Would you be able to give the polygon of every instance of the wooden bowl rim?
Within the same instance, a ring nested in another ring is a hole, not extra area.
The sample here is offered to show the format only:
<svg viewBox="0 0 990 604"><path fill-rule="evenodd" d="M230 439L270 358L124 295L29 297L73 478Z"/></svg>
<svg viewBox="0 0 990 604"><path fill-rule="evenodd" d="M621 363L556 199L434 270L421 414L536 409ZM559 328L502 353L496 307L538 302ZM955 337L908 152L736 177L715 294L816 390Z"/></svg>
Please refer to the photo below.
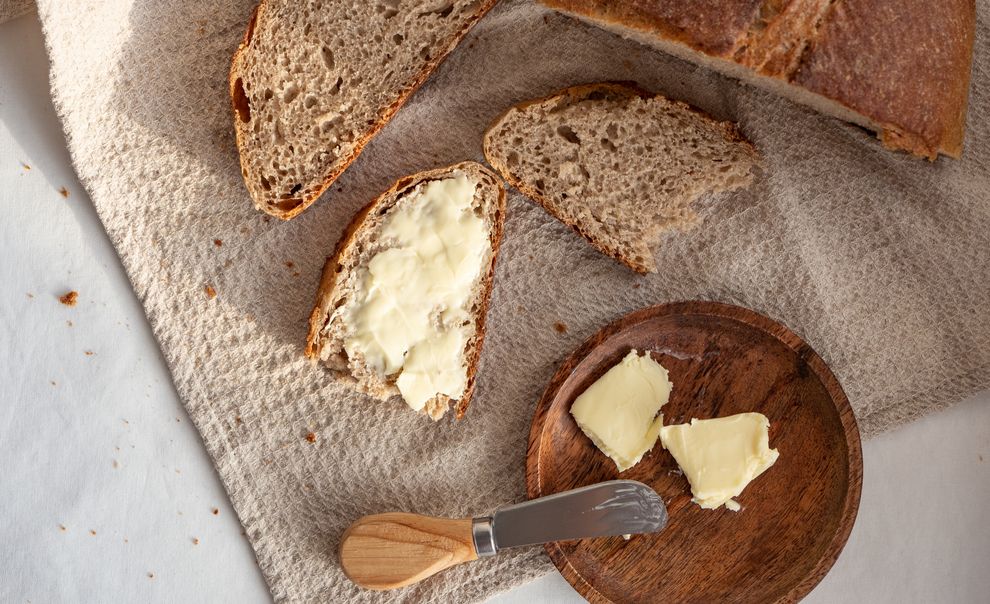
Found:
<svg viewBox="0 0 990 604"><path fill-rule="evenodd" d="M550 381L535 410L528 441L526 464L526 480L527 496L531 499L545 495L540 491L542 436L547 426L546 419L559 390L582 360L595 348L617 333L634 325L654 318L679 315L712 316L740 322L769 334L802 357L827 390L843 429L847 452L847 468L848 486L839 523L830 543L809 573L775 602L781 604L800 601L821 581L831 568L848 540L857 515L862 485L862 454L860 433L849 401L838 380L823 359L797 334L782 324L748 308L719 302L698 300L663 303L635 310L620 317L598 330L562 362ZM607 604L613 602L596 590L594 586L572 566L564 551L555 543L547 543L545 549L551 560L563 577L589 602Z"/></svg>

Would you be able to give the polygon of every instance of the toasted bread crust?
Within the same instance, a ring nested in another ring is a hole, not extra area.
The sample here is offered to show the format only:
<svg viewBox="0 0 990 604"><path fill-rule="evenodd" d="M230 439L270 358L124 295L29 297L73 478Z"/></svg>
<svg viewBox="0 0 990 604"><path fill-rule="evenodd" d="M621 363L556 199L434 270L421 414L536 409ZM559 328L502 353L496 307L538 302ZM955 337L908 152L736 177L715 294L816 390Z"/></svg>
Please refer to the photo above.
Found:
<svg viewBox="0 0 990 604"><path fill-rule="evenodd" d="M975 29L975 4L973 0L952 0L932 3L925 0L907 0L895 4L881 0L691 0L676 2L669 0L632 0L623 3L598 0L539 0L547 6L645 41L649 39L705 55L718 63L738 65L758 75L777 79L809 92L854 113L876 131L886 147L933 159L940 153L956 158L961 154ZM677 54L692 59L688 51Z"/></svg>
<svg viewBox="0 0 990 604"><path fill-rule="evenodd" d="M468 22L453 36L448 45L424 63L423 68L416 74L411 85L400 91L396 100L385 108L363 136L355 141L353 152L337 167L327 174L315 192L298 200L299 204L287 210L270 204L254 193L254 187L247 186L256 208L282 220L289 220L300 214L318 199L360 154L369 141L382 129L436 68L453 50L470 30L495 4L498 0L481 0L478 4L474 19ZM238 118L238 84L240 61L249 50L253 33L259 23L264 23L267 0L261 0L249 20L243 40L233 55L228 81L233 110L236 142L241 160L242 173L246 181L253 178L249 162L245 162L245 143L243 131L246 127Z"/></svg>
<svg viewBox="0 0 990 604"><path fill-rule="evenodd" d="M515 111L522 111L529 107L557 100L563 104L571 104L583 101L597 94L607 98L620 100L635 97L647 99L659 96L644 89L637 84L629 82L605 82L576 85L543 97L518 103L505 111L489 126L484 135L483 149L487 161L502 177L505 181L544 208L550 215L556 215L551 209L549 198L516 176L491 150L491 136L509 114ZM647 274L653 271L651 267L639 262L618 250L604 244L592 233L586 231L578 222L560 219L563 223L589 242L599 252L616 260L639 274ZM700 116L718 127L731 142L745 145L756 155L756 149L738 130L732 123L714 120L703 112L683 102L670 100L670 102Z"/></svg>
<svg viewBox="0 0 990 604"><path fill-rule="evenodd" d="M343 271L341 257L354 243L367 217L384 203L405 193L423 182L444 177L457 170L490 178L493 183L501 183L498 176L480 164L468 161L407 176L400 179L356 214L341 236L332 255L327 258L318 289L314 309L310 316L305 355L315 361L319 360L324 343L320 336L328 322L338 277ZM475 317L475 332L466 345L467 382L464 393L455 403L455 413L457 420L462 418L472 398L476 380L476 374L485 333L486 318L494 280L495 265L502 239L506 209L505 187L497 186L496 209L491 230L492 255L482 281L479 309Z"/></svg>

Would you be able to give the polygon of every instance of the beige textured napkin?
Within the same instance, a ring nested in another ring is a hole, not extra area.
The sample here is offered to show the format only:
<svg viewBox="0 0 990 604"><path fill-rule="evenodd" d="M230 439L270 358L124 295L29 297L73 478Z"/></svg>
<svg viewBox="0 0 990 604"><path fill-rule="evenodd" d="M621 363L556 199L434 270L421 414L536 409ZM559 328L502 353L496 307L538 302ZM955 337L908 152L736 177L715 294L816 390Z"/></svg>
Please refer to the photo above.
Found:
<svg viewBox="0 0 990 604"><path fill-rule="evenodd" d="M990 385L990 192L986 30L989 6L982 2L964 159L929 163L886 151L862 131L518 0L505 3L488 16L317 205L291 223L278 223L253 210L239 173L226 86L228 64L255 0L120 0L38 1L51 56L53 91L75 165L149 315L183 401L213 457L276 599L295 601L474 601L547 572L551 567L538 547L467 565L391 595L360 591L343 578L334 553L343 527L360 515L394 509L453 516L480 513L524 497L523 476L526 439L533 406L558 362L601 325L633 309L662 301L700 297L745 305L780 320L800 333L826 358L844 385L866 436L929 412ZM705 201L701 228L668 236L658 251L659 275L641 278L603 256L513 190L476 395L465 421L432 423L397 403L381 404L342 389L301 356L305 329L323 260L356 209L403 174L480 156L480 140L484 127L510 104L574 83L628 78L737 122L766 157L766 174L749 192Z"/></svg>

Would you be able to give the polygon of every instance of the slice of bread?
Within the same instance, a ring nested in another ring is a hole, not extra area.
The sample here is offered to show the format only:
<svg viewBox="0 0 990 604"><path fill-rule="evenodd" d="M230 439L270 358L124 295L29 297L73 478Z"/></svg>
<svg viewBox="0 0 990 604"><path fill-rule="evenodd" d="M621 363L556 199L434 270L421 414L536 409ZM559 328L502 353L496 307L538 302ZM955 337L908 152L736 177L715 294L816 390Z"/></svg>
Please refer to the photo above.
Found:
<svg viewBox="0 0 990 604"><path fill-rule="evenodd" d="M291 219L312 204L359 154L366 145L496 0L383 0L374 2L262 0L252 17L243 40L233 58L229 80L237 142L245 184L257 208L279 218Z"/></svg>
<svg viewBox="0 0 990 604"><path fill-rule="evenodd" d="M730 122L719 122L681 102L672 101L629 84L605 83L571 87L552 96L516 105L495 122L484 135L484 154L503 178L591 242L598 250L641 273L657 271L650 247L664 230L689 227L698 220L690 205L702 195L744 187L750 184L759 155Z"/></svg>
<svg viewBox="0 0 990 604"><path fill-rule="evenodd" d="M604 2L600 0L540 0L543 4L569 15L785 97L824 113L875 131L885 146L934 160L939 153L958 158L962 151L976 21L974 0L902 0L894 3L884 0L748 0L744 2L649 0L630 2Z"/></svg>
<svg viewBox="0 0 990 604"><path fill-rule="evenodd" d="M440 419L453 403L457 419L462 417L471 399L485 328L485 320L492 287L495 262L502 236L505 212L505 193L501 180L493 173L475 162L465 162L451 166L419 173L401 179L357 214L342 236L333 255L327 259L311 318L305 353L312 359L321 361L338 378L360 391L382 400L400 395L397 383L398 374L384 375L358 354L347 354L347 341L352 335L344 316L356 304L363 273L367 275L369 263L381 252L395 249L395 242L382 234L396 209L417 199L424 186L433 181L440 181L464 175L474 187L473 212L484 221L491 249L473 284L465 308L470 316L462 363L466 371L466 388L457 399L440 393L426 402L423 410L434 419Z"/></svg>

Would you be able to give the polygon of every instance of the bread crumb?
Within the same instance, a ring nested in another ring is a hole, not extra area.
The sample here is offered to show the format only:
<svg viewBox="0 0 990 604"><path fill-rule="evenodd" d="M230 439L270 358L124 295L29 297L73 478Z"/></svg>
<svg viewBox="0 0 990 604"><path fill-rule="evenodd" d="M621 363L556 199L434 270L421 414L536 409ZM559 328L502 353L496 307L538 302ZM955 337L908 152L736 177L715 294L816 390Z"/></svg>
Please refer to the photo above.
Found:
<svg viewBox="0 0 990 604"><path fill-rule="evenodd" d="M301 272L299 271L294 271L293 273L293 277L299 277L301 274Z"/></svg>
<svg viewBox="0 0 990 604"><path fill-rule="evenodd" d="M221 239L215 239L214 238L213 243L216 247L220 247L224 244L223 243Z"/></svg>
<svg viewBox="0 0 990 604"><path fill-rule="evenodd" d="M62 524L59 524L58 527L61 532L65 532L67 531L67 527Z"/></svg>
<svg viewBox="0 0 990 604"><path fill-rule="evenodd" d="M78 292L72 290L63 295L59 297L59 301L64 305L72 307L77 304L78 296Z"/></svg>
<svg viewBox="0 0 990 604"><path fill-rule="evenodd" d="M641 287L641 283L637 282L638 283L634 283L632 287L634 288L632 289L638 289Z"/></svg>
<svg viewBox="0 0 990 604"><path fill-rule="evenodd" d="M553 326L556 332L562 334L567 333L568 329L567 325L560 321L556 321Z"/></svg>
<svg viewBox="0 0 990 604"><path fill-rule="evenodd" d="M59 190L59 194L64 198L69 198L70 194L66 187L62 186Z"/></svg>
<svg viewBox="0 0 990 604"><path fill-rule="evenodd" d="M96 536L96 531L91 529L89 532L91 536Z"/></svg>
<svg viewBox="0 0 990 604"><path fill-rule="evenodd" d="M241 416L236 416L235 418L235 422L238 426L239 425L243 423Z"/></svg>
<svg viewBox="0 0 990 604"><path fill-rule="evenodd" d="M209 299L213 299L216 298L217 294L216 290L211 286L206 284L205 288L205 292Z"/></svg>
<svg viewBox="0 0 990 604"><path fill-rule="evenodd" d="M22 162L21 163L22 167L25 171L29 171L32 169L31 166L26 163Z"/></svg>
<svg viewBox="0 0 990 604"><path fill-rule="evenodd" d="M91 350L87 350L83 353L87 356L93 356L95 353Z"/></svg>
<svg viewBox="0 0 990 604"><path fill-rule="evenodd" d="M316 442L317 438L315 433L311 432L310 432L306 434L305 438L308 442L312 443Z"/></svg>
<svg viewBox="0 0 990 604"><path fill-rule="evenodd" d="M26 293L26 295L28 298L33 299L34 297L35 296L31 293L30 292Z"/></svg>
<svg viewBox="0 0 990 604"><path fill-rule="evenodd" d="M212 514L214 515L218 515L219 513L219 509L217 508L213 508L212 510Z"/></svg>
<svg viewBox="0 0 990 604"><path fill-rule="evenodd" d="M129 543L129 540L125 537L123 540L124 544Z"/></svg>
<svg viewBox="0 0 990 604"><path fill-rule="evenodd" d="M73 322L71 320L67 320L66 323L68 327L73 327Z"/></svg>
<svg viewBox="0 0 990 604"><path fill-rule="evenodd" d="M57 385L55 381L53 380L51 382L50 380L50 384L53 386L56 386Z"/></svg>
<svg viewBox="0 0 990 604"><path fill-rule="evenodd" d="M150 579L154 579L155 577L154 573L149 571L146 576Z"/></svg>
<svg viewBox="0 0 990 604"><path fill-rule="evenodd" d="M199 538L193 537L192 540L193 545L198 545L200 542Z"/></svg>
<svg viewBox="0 0 990 604"><path fill-rule="evenodd" d="M119 462L115 459L113 460L112 461L112 468L117 469L121 466L120 465Z"/></svg>
<svg viewBox="0 0 990 604"><path fill-rule="evenodd" d="M291 269L292 268L295 266L293 261L289 260L290 261L285 261L284 264L286 267Z"/></svg>

